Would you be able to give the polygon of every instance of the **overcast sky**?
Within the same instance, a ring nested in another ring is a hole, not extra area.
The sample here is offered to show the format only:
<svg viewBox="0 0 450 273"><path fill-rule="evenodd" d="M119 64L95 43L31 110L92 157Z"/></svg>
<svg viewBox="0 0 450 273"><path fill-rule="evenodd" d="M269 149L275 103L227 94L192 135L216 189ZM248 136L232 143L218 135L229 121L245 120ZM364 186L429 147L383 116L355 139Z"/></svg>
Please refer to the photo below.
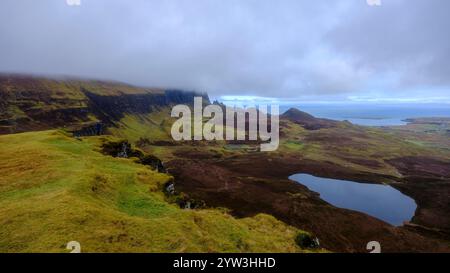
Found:
<svg viewBox="0 0 450 273"><path fill-rule="evenodd" d="M15 72L77 76L116 80L144 86L191 89L208 92L211 96L228 95L254 95L266 97L298 98L308 100L409 100L450 101L450 0L381 0L381 6L369 6L365 0L308 0L81 0L81 6L69 6L65 0L0 0L0 72Z"/></svg>

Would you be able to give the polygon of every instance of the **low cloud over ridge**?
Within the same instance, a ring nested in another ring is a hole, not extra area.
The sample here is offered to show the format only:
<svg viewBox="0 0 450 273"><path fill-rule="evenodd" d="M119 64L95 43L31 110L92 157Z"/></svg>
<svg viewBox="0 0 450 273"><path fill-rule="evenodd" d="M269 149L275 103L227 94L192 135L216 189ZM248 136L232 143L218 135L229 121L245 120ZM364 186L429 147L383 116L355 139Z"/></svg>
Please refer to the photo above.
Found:
<svg viewBox="0 0 450 273"><path fill-rule="evenodd" d="M81 0L81 6L68 6L65 0L5 0L0 3L0 72L13 72L66 75L119 80L139 85L202 90L214 95L251 95L292 98L389 97L449 97L450 75L450 40L448 36L450 2L445 0L399 0L383 1L381 6L368 6L365 0L317 1L286 0L280 1L258 0L230 0L226 1L206 0Z"/></svg>

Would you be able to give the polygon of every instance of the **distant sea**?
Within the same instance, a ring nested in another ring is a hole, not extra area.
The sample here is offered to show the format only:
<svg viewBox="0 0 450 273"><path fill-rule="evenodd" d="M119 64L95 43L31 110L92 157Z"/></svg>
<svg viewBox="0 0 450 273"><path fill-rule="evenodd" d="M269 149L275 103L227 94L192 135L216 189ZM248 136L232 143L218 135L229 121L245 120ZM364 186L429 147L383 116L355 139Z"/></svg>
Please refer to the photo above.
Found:
<svg viewBox="0 0 450 273"><path fill-rule="evenodd" d="M264 100L259 97L253 97L239 96L237 97L225 97L217 98L217 100L231 107L235 106L240 107L249 107L261 104L268 105L275 103L279 104L280 108L280 115L291 108L296 108L302 111L310 114L316 117L342 121L346 120L358 125L369 126L389 126L404 125L408 123L403 120L410 118L439 117L446 117L450 118L450 103L385 103L363 102L298 102L278 101L275 99L266 99Z"/></svg>
<svg viewBox="0 0 450 273"><path fill-rule="evenodd" d="M318 117L336 120L347 120L355 124L366 126L387 126L404 125L407 123L404 120L408 118L431 117L450 117L450 104L384 104L366 104L352 103L346 104L342 103L331 103L327 104L319 103L307 103L303 104L286 104L280 105L280 114L293 107Z"/></svg>

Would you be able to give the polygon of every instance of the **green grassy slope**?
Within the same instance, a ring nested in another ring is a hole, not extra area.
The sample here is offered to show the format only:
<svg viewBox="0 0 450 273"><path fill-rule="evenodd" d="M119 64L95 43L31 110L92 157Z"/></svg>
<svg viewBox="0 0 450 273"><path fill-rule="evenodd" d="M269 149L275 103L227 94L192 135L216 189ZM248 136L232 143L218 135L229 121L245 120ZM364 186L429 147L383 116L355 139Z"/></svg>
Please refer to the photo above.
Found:
<svg viewBox="0 0 450 273"><path fill-rule="evenodd" d="M152 141L172 141L171 132L170 133L173 120L170 116L170 109L166 107L167 108L161 108L157 111L147 114L126 114L124 118L117 122L115 127L108 128L108 131L113 135L130 140L131 142L135 142L142 138L145 138Z"/></svg>
<svg viewBox="0 0 450 273"><path fill-rule="evenodd" d="M94 137L77 140L67 136L62 131L44 131L0 136L0 169L2 173L0 177L0 252L69 252L65 248L66 243L73 240L80 242L83 252L265 252L295 252L302 251L295 243L294 238L299 231L267 215L259 215L250 218L235 219L222 210L182 210L177 205L168 203L161 189L163 184L170 178L167 174L156 173L145 166L135 163L130 159L115 158L103 155L98 150L103 137Z"/></svg>

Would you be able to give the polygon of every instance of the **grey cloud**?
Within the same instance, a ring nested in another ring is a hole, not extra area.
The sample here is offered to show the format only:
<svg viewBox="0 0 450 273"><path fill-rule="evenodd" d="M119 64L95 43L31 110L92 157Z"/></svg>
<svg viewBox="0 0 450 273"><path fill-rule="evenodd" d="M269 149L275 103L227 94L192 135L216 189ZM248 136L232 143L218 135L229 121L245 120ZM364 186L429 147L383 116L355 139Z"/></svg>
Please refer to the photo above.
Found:
<svg viewBox="0 0 450 273"><path fill-rule="evenodd" d="M367 6L360 8L353 7L351 12L355 16L348 17L328 33L324 42L332 45L334 50L348 55L353 58L353 66L364 68L371 71L379 78L387 77L393 74L398 74L394 80L398 87L437 86L450 86L450 65L448 61L450 56L450 43L449 34L450 18L449 14L450 8L450 1L444 0L394 0L392 1L383 1L383 5L378 8L371 8Z"/></svg>
<svg viewBox="0 0 450 273"><path fill-rule="evenodd" d="M441 90L449 85L449 40L444 34L444 29L450 25L447 13L450 3L444 0L383 1L382 7L368 7L364 0L330 1L285 0L281 1L265 0L132 0L81 0L82 6L74 7L66 5L65 0L3 0L0 5L0 71L68 75L118 80L140 85L203 90L213 95L228 94L242 94L277 97L328 96L365 95L369 90L408 87L436 86Z"/></svg>

